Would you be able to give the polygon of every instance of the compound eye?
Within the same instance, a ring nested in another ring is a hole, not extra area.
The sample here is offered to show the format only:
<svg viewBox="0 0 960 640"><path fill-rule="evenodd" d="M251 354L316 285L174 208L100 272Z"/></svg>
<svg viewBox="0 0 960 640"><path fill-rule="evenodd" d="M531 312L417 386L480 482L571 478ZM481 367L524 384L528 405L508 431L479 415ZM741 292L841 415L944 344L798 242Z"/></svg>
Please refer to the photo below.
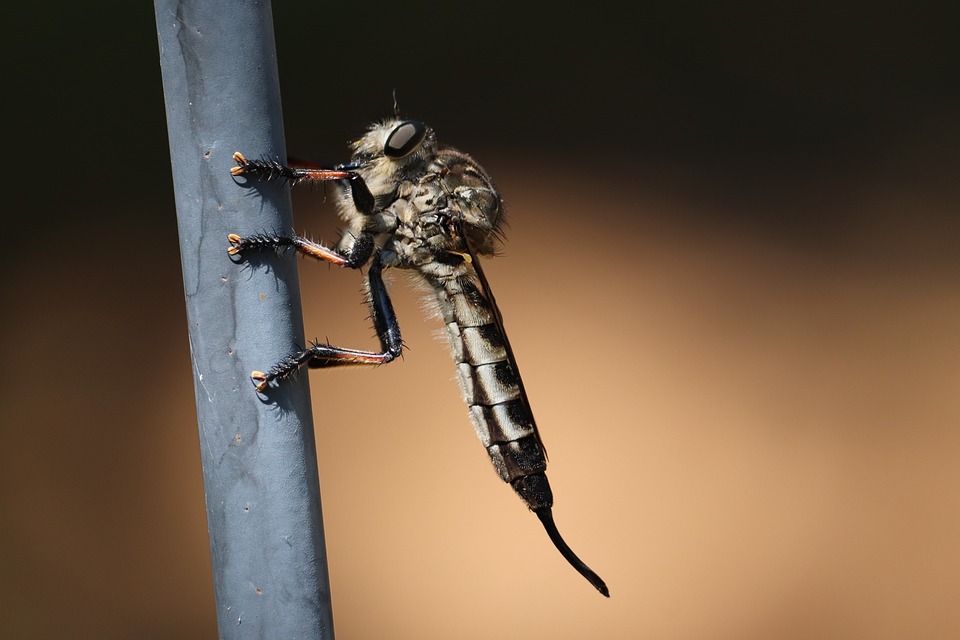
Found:
<svg viewBox="0 0 960 640"><path fill-rule="evenodd" d="M398 159L407 156L416 149L426 136L426 126L420 122L409 120L401 123L392 131L388 137L384 146L384 155L388 157Z"/></svg>

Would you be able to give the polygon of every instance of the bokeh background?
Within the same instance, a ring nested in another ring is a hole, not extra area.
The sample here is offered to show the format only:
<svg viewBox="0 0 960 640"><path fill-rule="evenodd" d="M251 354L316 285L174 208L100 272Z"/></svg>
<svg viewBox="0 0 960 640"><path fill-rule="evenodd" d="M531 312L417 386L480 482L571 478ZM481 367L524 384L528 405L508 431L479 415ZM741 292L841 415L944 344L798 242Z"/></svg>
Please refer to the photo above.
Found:
<svg viewBox="0 0 960 640"><path fill-rule="evenodd" d="M395 90L403 113L434 125L442 139L472 153L496 179L511 208L509 242L488 268L549 451L558 525L574 549L607 580L613 598L602 599L562 561L533 517L495 476L467 421L446 349L404 278L394 277L394 298L409 348L402 362L378 370L314 373L311 378L336 626L339 638L663 638L667 639L960 638L960 199L960 40L946 4L847 2L700 4L662 6L276 2L274 12L289 152L304 157L337 162L368 122L390 114ZM211 638L217 633L154 16L151 3L50 1L5 7L6 209L1 345L6 368L0 428L0 636L7 638ZM302 262L306 333L350 346L374 345L355 274ZM297 228L331 240L337 226L321 190L295 195Z"/></svg>

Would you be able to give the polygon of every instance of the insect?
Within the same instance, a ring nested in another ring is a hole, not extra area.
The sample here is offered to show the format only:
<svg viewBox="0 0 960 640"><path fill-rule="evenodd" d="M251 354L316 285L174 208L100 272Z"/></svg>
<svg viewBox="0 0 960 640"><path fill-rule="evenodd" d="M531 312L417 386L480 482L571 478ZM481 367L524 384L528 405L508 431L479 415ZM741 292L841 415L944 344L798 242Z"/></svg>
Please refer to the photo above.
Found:
<svg viewBox="0 0 960 640"><path fill-rule="evenodd" d="M438 143L435 132L421 122L395 117L371 126L354 144L350 162L330 168L296 167L265 159L251 160L236 152L231 175L263 180L284 180L292 183L331 181L337 186L337 210L346 227L336 248L325 246L297 235L228 235L232 257L263 250L278 250L291 247L306 256L355 270L367 266L367 294L380 351L343 348L317 342L288 356L265 372L252 372L257 391L265 392L303 367L322 368L352 365L382 365L399 357L403 346L399 325L382 276L383 269L397 268L415 271L434 293L439 313L445 323L464 398L477 433L498 472L540 520L550 538L565 559L605 597L610 594L603 580L580 560L561 537L552 515L553 495L545 474L546 456L496 301L485 276L478 256L492 256L502 238L505 204L487 174L469 155Z"/></svg>

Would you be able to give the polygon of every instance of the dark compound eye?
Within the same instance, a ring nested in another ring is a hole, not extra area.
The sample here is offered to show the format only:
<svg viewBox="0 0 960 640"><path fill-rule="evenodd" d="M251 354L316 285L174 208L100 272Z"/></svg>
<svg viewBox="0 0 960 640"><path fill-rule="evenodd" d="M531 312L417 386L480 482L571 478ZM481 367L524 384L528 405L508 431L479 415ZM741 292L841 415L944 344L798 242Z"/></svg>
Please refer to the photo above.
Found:
<svg viewBox="0 0 960 640"><path fill-rule="evenodd" d="M398 159L406 156L416 149L423 140L426 134L426 126L420 122L409 120L401 123L391 132L384 146L384 155L388 157Z"/></svg>

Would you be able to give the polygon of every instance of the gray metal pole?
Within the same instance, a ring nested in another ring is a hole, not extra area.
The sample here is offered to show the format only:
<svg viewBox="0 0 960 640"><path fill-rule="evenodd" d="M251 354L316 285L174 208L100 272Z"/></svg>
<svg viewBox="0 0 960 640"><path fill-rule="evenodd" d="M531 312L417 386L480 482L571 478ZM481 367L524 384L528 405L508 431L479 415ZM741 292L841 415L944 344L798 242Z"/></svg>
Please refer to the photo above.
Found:
<svg viewBox="0 0 960 640"><path fill-rule="evenodd" d="M293 252L262 263L233 262L228 255L227 234L292 229L289 192L278 184L242 189L229 175L234 150L255 157L285 158L285 152L270 2L226 0L155 0L194 380L219 632L223 639L272 638L334 638L311 410L306 375L271 392L269 403L258 397L249 377L251 369L266 369L304 341L296 262Z"/></svg>

